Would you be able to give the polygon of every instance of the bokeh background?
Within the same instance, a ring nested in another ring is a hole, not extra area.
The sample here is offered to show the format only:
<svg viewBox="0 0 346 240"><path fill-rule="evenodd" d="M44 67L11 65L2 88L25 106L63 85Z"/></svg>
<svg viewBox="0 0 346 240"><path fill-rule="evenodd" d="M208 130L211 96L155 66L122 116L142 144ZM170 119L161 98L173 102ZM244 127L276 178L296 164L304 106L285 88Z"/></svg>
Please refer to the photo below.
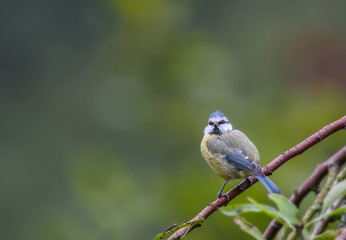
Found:
<svg viewBox="0 0 346 240"><path fill-rule="evenodd" d="M152 239L172 224L187 221L214 199L223 181L210 170L200 154L200 141L210 113L219 109L227 115L235 128L242 129L259 148L264 165L317 130L345 114L346 86L346 1L340 1L192 1L155 0L59 1L36 0L32 1L4 1L1 8L0 69L0 121L1 125L0 210L1 239L83 239L87 240L138 239ZM312 172L318 162L322 162L345 144L345 132L338 132L300 156L293 159L275 172L271 178L287 197ZM249 239L229 218L217 212L186 238L191 239ZM257 184L233 202L247 202L247 195L269 204L264 186ZM246 217L263 230L269 220L261 215ZM301 207L309 205L308 198Z"/></svg>

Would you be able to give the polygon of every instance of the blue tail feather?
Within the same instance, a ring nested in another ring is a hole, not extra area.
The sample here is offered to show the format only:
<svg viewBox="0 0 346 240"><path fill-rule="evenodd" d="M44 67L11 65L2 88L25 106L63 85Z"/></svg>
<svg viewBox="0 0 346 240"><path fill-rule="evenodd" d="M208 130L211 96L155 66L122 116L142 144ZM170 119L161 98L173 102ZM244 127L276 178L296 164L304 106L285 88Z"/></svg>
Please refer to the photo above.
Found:
<svg viewBox="0 0 346 240"><path fill-rule="evenodd" d="M268 191L272 193L276 193L281 194L281 192L277 186L267 177L265 175L263 176L255 175L256 178L265 186Z"/></svg>

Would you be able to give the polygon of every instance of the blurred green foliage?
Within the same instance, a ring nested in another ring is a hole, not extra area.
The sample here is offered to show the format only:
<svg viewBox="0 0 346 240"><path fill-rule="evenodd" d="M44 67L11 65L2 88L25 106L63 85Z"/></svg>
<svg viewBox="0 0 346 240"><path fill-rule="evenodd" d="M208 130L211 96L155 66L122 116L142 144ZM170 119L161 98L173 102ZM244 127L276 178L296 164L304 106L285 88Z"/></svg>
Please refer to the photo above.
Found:
<svg viewBox="0 0 346 240"><path fill-rule="evenodd" d="M140 0L76 1L36 1L6 1L2 4L0 45L1 51L0 80L1 138L0 186L1 192L1 239L151 239L174 223L187 221L208 203L214 200L222 182L209 168L201 156L199 148L203 130L211 112L220 109L228 116L234 127L244 131L260 150L263 165L325 125L345 115L346 44L345 13L346 2L340 1L289 2L200 1ZM316 164L323 161L345 144L345 133L339 132L276 171L271 178L287 197L312 171ZM197 230L188 235L192 239L228 239L230 235L238 239L247 238L229 218L217 213ZM241 204L249 194L261 202L267 202L266 191L261 185L256 185L233 202ZM255 214L250 221L263 229L269 220Z"/></svg>

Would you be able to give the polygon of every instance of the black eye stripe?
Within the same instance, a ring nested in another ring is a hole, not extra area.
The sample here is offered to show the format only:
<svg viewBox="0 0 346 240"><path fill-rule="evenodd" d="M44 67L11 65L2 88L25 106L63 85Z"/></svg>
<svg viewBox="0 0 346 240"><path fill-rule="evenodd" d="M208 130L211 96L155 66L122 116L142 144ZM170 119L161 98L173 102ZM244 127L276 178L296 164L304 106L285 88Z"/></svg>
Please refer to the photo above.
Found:
<svg viewBox="0 0 346 240"><path fill-rule="evenodd" d="M217 121L217 125L225 124L226 123L230 123L228 121L222 120L218 122ZM208 124L209 125L213 126L215 123L211 121L209 121Z"/></svg>

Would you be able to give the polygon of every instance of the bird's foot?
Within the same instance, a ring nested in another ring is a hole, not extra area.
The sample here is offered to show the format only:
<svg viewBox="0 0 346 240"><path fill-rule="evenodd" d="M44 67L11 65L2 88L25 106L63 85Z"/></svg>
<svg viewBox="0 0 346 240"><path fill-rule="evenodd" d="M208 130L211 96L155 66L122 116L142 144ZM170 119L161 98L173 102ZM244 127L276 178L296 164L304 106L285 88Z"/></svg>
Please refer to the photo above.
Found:
<svg viewBox="0 0 346 240"><path fill-rule="evenodd" d="M218 199L222 197L226 197L227 198L227 202L226 205L229 201L230 200L228 195L224 193L218 193L217 198Z"/></svg>
<svg viewBox="0 0 346 240"><path fill-rule="evenodd" d="M245 180L250 184L251 187L253 183L252 181L248 176Z"/></svg>

